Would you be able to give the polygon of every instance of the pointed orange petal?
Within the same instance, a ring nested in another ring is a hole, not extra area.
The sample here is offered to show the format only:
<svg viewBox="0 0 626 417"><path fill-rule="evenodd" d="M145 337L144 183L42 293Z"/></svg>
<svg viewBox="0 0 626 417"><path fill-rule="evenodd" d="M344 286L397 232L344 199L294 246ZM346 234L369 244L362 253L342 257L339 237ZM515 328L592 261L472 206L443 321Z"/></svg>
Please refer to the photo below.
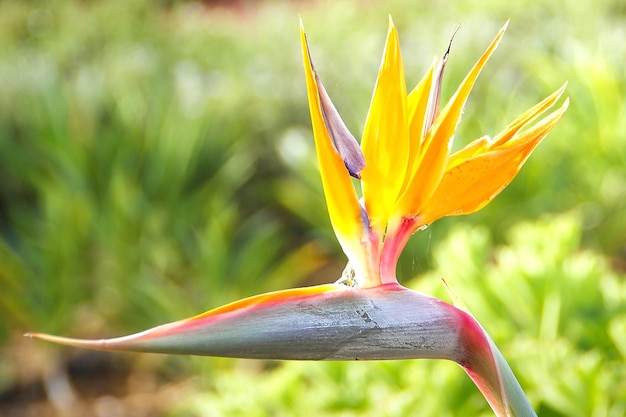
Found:
<svg viewBox="0 0 626 417"><path fill-rule="evenodd" d="M511 123L498 135L493 140L492 148L504 144L516 135L522 128L555 104L562 95L568 85L566 83L556 91L546 98L529 109L519 116Z"/></svg>
<svg viewBox="0 0 626 417"><path fill-rule="evenodd" d="M566 84L549 96L529 109L519 116L512 122L499 134L492 140L486 137L475 140L459 151L453 154L449 159L447 170L451 169L460 163L477 155L485 152L489 149L494 149L502 146L512 139L527 124L554 105L562 95L567 85Z"/></svg>
<svg viewBox="0 0 626 417"><path fill-rule="evenodd" d="M408 161L409 145L407 117L407 94L398 36L397 31L390 17L388 35L383 58L363 135L362 146L366 161L366 165L362 172L363 194L367 211L373 228L379 231L383 230L389 218L403 183Z"/></svg>
<svg viewBox="0 0 626 417"><path fill-rule="evenodd" d="M433 196L420 213L420 225L429 224L443 216L467 214L477 211L487 204L504 188L510 183L530 154L539 143L554 127L563 116L570 102L566 101L561 108L551 114L535 126L519 135L505 146L499 147L461 162L447 170L439 186Z"/></svg>
<svg viewBox="0 0 626 417"><path fill-rule="evenodd" d="M448 162L446 169L447 171L459 164L473 157L486 152L492 147L494 141L488 136L484 136L480 138L473 141L467 145L461 150L456 152L449 157Z"/></svg>
<svg viewBox="0 0 626 417"><path fill-rule="evenodd" d="M339 241L347 255L350 257L351 248L360 241L364 228L361 217L361 209L356 192L343 160L334 147L325 121L320 99L320 89L316 81L315 72L312 65L305 33L301 23L301 40L310 112L323 187L331 222Z"/></svg>
<svg viewBox="0 0 626 417"><path fill-rule="evenodd" d="M397 211L408 214L417 214L430 198L441 180L446 168L450 147L462 110L472 88L480 72L496 48L507 27L507 22L463 81L451 99L428 132L423 145L421 158L418 167L398 205Z"/></svg>

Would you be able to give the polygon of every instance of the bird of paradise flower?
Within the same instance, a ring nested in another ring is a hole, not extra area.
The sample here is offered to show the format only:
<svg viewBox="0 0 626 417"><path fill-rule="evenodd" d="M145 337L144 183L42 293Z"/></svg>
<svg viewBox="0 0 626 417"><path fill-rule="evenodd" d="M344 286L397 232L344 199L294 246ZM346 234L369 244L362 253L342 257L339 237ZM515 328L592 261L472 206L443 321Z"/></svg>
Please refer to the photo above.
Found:
<svg viewBox="0 0 626 417"><path fill-rule="evenodd" d="M444 107L439 109L442 79L450 48L436 65L432 66L413 90L407 94L397 31L390 17L384 54L360 146L344 124L314 69L302 23L300 32L309 105L322 182L332 226L349 261L342 277L336 283L268 293L237 301L191 318L159 326L134 335L102 340L84 340L34 333L26 335L75 347L115 351L134 351L265 359L302 360L381 360L427 358L452 360L459 364L476 384L497 416L532 416L536 415L507 363L483 328L451 292L454 305L408 289L398 284L395 271L399 255L412 234L441 217L471 213L485 206L513 179L532 151L564 115L569 101L532 126L527 126L556 103L564 91L564 86L519 116L493 139L486 137L475 140L458 152L450 154L451 143L466 100L480 72L502 38L507 25L503 27ZM350 176L361 179L362 200L358 196Z"/></svg>

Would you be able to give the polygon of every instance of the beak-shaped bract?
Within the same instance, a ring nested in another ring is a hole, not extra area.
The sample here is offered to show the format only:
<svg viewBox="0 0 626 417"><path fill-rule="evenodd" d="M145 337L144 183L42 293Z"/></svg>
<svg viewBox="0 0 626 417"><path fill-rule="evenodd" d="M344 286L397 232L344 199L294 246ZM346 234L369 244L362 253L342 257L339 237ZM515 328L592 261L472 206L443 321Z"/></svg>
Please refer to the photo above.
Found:
<svg viewBox="0 0 626 417"><path fill-rule="evenodd" d="M471 315L438 299L407 289L397 284L388 284L368 289L352 288L337 284L333 284L264 294L232 303L192 318L159 326L143 332L119 338L98 340L83 340L40 334L27 334L32 337L70 346L109 351L127 351L263 359L292 360L352 360L413 359L418 358L451 360L459 363L474 380L498 415L533 415L524 410L532 410L503 359L484 331ZM516 409L511 409L511 398L524 400Z"/></svg>

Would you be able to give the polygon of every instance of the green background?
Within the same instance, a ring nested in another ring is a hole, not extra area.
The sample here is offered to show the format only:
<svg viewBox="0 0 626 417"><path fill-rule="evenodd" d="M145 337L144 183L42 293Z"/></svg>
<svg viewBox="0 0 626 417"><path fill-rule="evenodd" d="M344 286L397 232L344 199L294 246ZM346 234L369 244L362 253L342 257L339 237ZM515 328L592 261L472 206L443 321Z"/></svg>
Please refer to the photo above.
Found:
<svg viewBox="0 0 626 417"><path fill-rule="evenodd" d="M15 416L493 416L472 382L453 363L426 361L351 363L266 362L150 355L86 353L21 337L28 330L95 338L129 333L192 315L233 300L265 291L335 281L346 263L328 221L314 155L298 35L298 16L303 18L316 68L345 121L357 138L362 131L383 48L389 13L399 30L409 88L445 49L454 24L461 23L446 70L442 98L446 100L507 19L512 19L503 42L479 78L456 136L456 148L486 134L494 137L513 118L567 81L571 105L564 119L534 153L514 182L484 210L471 216L446 218L415 235L402 257L397 276L403 284L448 299L438 279L443 276L497 342L540 416L626 416L626 24L626 5L621 1L413 1L185 2L134 0L126 1L1 1L0 11L0 415Z"/></svg>

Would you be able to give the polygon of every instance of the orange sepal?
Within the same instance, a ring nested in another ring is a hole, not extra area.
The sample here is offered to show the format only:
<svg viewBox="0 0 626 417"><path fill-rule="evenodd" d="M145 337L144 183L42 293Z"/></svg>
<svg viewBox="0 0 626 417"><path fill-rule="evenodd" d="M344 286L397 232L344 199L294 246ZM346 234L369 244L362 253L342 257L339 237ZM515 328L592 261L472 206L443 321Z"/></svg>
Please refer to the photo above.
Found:
<svg viewBox="0 0 626 417"><path fill-rule="evenodd" d="M463 108L471 90L480 72L496 48L508 25L508 22L501 30L463 81L449 102L439 115L426 135L422 148L422 153L415 171L398 203L397 211L409 215L417 214L420 210L430 199L442 179L447 165L450 147Z"/></svg>
<svg viewBox="0 0 626 417"><path fill-rule="evenodd" d="M568 106L567 99L562 107L531 128L514 137L510 141L505 143L493 142L487 151L455 164L447 169L438 188L419 214L419 225L429 224L443 216L467 214L477 211L487 204L504 188L513 180L530 154L540 142L555 126L563 116Z"/></svg>

